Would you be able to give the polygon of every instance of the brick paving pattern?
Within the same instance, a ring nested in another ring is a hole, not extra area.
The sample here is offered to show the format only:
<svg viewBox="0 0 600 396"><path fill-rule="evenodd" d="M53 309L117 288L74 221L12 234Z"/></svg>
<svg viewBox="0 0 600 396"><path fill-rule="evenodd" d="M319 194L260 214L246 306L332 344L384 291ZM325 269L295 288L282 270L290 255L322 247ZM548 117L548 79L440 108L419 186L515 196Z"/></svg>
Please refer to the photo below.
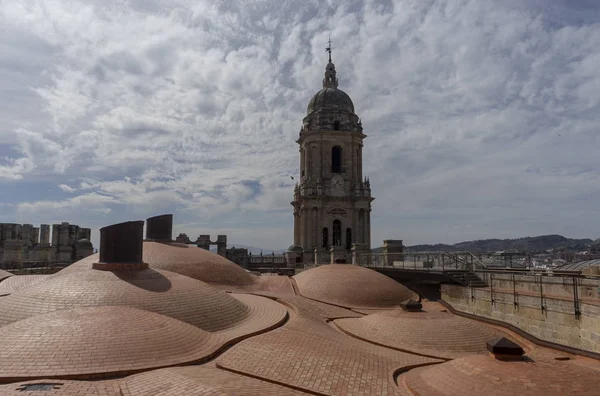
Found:
<svg viewBox="0 0 600 396"><path fill-rule="evenodd" d="M298 310L310 315L311 314L325 319L344 318L354 317L359 318L364 316L360 314L348 309L311 300L301 296L293 295L295 296L281 296L280 300L291 305Z"/></svg>
<svg viewBox="0 0 600 396"><path fill-rule="evenodd" d="M34 285L42 281L48 277L48 275L18 275L16 276L12 276L0 282L0 296L3 296L11 294L17 291Z"/></svg>
<svg viewBox="0 0 600 396"><path fill-rule="evenodd" d="M221 338L189 324L162 315L133 308L112 306L114 307L89 307L58 311L22 320L0 328L0 380L66 376L102 374L107 373L124 373L197 361L215 353L224 342Z"/></svg>
<svg viewBox="0 0 600 396"><path fill-rule="evenodd" d="M290 278L286 276L257 276L256 282L248 285L215 285L215 287L229 291L244 293L251 293L273 297L280 295L294 295L294 290Z"/></svg>
<svg viewBox="0 0 600 396"><path fill-rule="evenodd" d="M142 256L144 262L148 263L150 267L159 270L166 270L190 277L210 284L221 285L252 285L257 283L259 278L247 272L239 266L223 257L214 253L198 247L173 242L167 243L144 241ZM91 269L93 263L98 262L99 258L98 253L79 261L60 271L64 274L84 269Z"/></svg>
<svg viewBox="0 0 600 396"><path fill-rule="evenodd" d="M13 274L7 271L3 270L0 269L0 281L1 281L9 277L13 276Z"/></svg>
<svg viewBox="0 0 600 396"><path fill-rule="evenodd" d="M200 396L233 395L256 396L297 396L306 395L306 393L275 384L245 376L239 375L223 370L212 367L200 366L191 366L156 370L152 372L134 375L126 379L122 385L123 393L129 396Z"/></svg>
<svg viewBox="0 0 600 396"><path fill-rule="evenodd" d="M328 265L303 272L292 279L282 276L255 277L223 258L199 248L172 243L144 242L144 260L162 269L103 271L90 269L97 256L91 256L54 275L43 278L12 277L0 282L0 289L12 293L0 298L0 381L18 381L0 386L0 395L98 395L102 396L177 395L339 395L472 396L595 394L600 387L600 362L535 346L507 330L452 315L438 303L423 301L423 312L406 312L396 307L404 300L418 297L407 288L373 271L350 265ZM531 362L500 362L488 356L484 343L503 334L523 345ZM113 380L73 381L108 376L121 376ZM421 354L453 360L447 362Z"/></svg>
<svg viewBox="0 0 600 396"><path fill-rule="evenodd" d="M599 395L598 386L600 382L597 371L581 367L575 367L565 362L553 360L545 360L509 362L496 360L487 355L473 355L430 367L416 369L400 376L399 381L404 388L419 396L450 396L477 395L511 396L515 395L524 396L532 396Z"/></svg>
<svg viewBox="0 0 600 396"><path fill-rule="evenodd" d="M304 271L294 277L301 295L313 299L346 307L377 308L398 306L401 302L410 298L418 299L417 295L406 287L386 276L369 269L353 265L341 264L330 264Z"/></svg>
<svg viewBox="0 0 600 396"><path fill-rule="evenodd" d="M120 381L110 380L112 381L77 381L49 379L40 379L35 380L4 385L0 385L0 395L5 396L122 396L120 385ZM46 390L35 390L41 388Z"/></svg>
<svg viewBox="0 0 600 396"><path fill-rule="evenodd" d="M230 295L249 307L249 314L244 320L237 323L226 329L221 330L213 333L220 336L227 341L231 341L277 327L285 321L287 316L287 310L283 305L264 297L245 294L232 294Z"/></svg>
<svg viewBox="0 0 600 396"><path fill-rule="evenodd" d="M358 338L405 351L437 357L451 359L474 353L486 353L486 341L491 341L505 335L491 328L472 320L437 311L425 312L406 312L400 309L395 309L388 311L371 314L358 319L338 319L333 323L345 332Z"/></svg>
<svg viewBox="0 0 600 396"><path fill-rule="evenodd" d="M441 361L396 351L365 343L342 334L326 323L323 318L299 308L287 324L266 334L251 338L236 345L219 357L216 361L218 367L283 384L289 384L296 387L321 394L334 395L390 395L403 394L396 386L393 379L394 372L401 368Z"/></svg>
<svg viewBox="0 0 600 396"><path fill-rule="evenodd" d="M207 331L216 331L228 328L249 316L249 308L226 293L194 279L167 271L147 269L134 271L119 271L81 270L53 277L28 288L4 297L0 306L0 326L29 317L52 311L85 306L126 305L168 316L196 326Z"/></svg>

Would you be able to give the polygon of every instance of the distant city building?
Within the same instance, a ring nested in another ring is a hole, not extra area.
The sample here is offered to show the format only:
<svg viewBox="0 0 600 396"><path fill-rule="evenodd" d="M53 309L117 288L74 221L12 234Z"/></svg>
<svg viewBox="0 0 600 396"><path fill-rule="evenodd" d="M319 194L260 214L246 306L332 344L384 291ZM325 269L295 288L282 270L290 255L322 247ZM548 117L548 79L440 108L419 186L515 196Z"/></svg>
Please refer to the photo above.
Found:
<svg viewBox="0 0 600 396"><path fill-rule="evenodd" d="M39 228L29 224L0 223L0 262L5 267L26 262L54 262L71 263L93 254L93 247L90 241L91 235L91 229L63 222L64 223L52 225L52 233L49 224L42 224Z"/></svg>

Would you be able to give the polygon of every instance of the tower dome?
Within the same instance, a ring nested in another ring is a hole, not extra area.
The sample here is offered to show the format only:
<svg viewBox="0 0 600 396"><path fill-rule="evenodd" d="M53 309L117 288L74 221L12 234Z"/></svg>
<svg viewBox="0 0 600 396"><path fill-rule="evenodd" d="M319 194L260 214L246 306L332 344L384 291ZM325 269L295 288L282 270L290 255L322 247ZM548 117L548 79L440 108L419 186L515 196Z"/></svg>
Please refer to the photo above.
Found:
<svg viewBox="0 0 600 396"><path fill-rule="evenodd" d="M362 132L362 126L358 117L354 112L354 106L352 101L348 95L338 87L338 81L335 66L330 60L326 67L323 83L323 88L314 95L310 101L307 108L307 115L303 121L303 130L307 131L314 130L330 130L353 131Z"/></svg>

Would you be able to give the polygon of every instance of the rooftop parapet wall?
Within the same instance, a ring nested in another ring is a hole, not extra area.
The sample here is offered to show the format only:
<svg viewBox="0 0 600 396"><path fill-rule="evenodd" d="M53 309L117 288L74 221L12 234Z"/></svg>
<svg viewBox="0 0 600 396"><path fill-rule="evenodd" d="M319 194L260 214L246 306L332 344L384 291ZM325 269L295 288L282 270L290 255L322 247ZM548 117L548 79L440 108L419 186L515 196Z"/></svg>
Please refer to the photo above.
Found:
<svg viewBox="0 0 600 396"><path fill-rule="evenodd" d="M441 291L442 299L453 307L457 311L503 322L514 326L542 340L600 354L600 299L585 298L580 299L576 305L572 293L570 298L565 295L555 295L537 292L525 289L517 289L516 293L511 289L472 288L453 285L441 285ZM546 286L546 279L544 279L544 291Z"/></svg>
<svg viewBox="0 0 600 396"><path fill-rule="evenodd" d="M552 277L544 276L542 286L540 286L539 277L530 275L514 275L515 287L517 291L521 291L539 293L541 288L544 295L550 295L563 297L573 299L573 282L571 277L568 278L559 276ZM581 278L577 280L578 292L578 297L585 298L600 299L600 280ZM509 274L494 274L491 279L491 284L493 289L500 289L513 290L513 277Z"/></svg>

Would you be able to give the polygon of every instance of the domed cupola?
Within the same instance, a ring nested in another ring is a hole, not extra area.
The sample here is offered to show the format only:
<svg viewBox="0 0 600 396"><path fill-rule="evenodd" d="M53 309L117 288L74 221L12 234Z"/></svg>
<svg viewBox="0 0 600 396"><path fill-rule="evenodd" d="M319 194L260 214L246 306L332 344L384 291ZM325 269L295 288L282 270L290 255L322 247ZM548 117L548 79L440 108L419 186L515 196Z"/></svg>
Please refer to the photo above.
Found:
<svg viewBox="0 0 600 396"><path fill-rule="evenodd" d="M359 118L354 112L354 106L349 96L343 91L338 88L338 81L335 66L332 62L330 57L329 62L326 67L323 83L323 88L313 96L308 105L307 110L307 115L303 121L303 131L326 130L334 130L362 132L362 126Z"/></svg>

